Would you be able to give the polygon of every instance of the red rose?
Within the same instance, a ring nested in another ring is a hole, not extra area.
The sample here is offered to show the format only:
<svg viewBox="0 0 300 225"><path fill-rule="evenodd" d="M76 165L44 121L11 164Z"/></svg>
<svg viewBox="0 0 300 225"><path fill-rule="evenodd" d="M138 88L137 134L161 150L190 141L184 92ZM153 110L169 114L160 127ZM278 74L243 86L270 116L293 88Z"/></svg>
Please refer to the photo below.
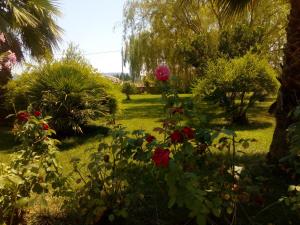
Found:
<svg viewBox="0 0 300 225"><path fill-rule="evenodd" d="M49 129L49 125L47 123L43 123L42 126L43 130L48 130Z"/></svg>
<svg viewBox="0 0 300 225"><path fill-rule="evenodd" d="M27 122L30 116L28 112L20 112L17 114L17 118L18 120L23 122Z"/></svg>
<svg viewBox="0 0 300 225"><path fill-rule="evenodd" d="M41 116L41 112L39 111L35 111L34 114L34 116L39 117Z"/></svg>
<svg viewBox="0 0 300 225"><path fill-rule="evenodd" d="M173 143L179 143L183 142L183 136L181 132L177 130L175 130L170 136L172 144Z"/></svg>
<svg viewBox="0 0 300 225"><path fill-rule="evenodd" d="M154 162L157 167L168 167L169 163L170 157L169 158L170 153L169 149L156 148L154 153L152 157L153 162Z"/></svg>
<svg viewBox="0 0 300 225"><path fill-rule="evenodd" d="M158 66L155 71L155 75L157 79L157 80L162 81L167 81L169 79L170 71L168 67L169 66L163 65L159 66Z"/></svg>
<svg viewBox="0 0 300 225"><path fill-rule="evenodd" d="M154 136L150 135L149 134L146 138L146 140L148 143L152 143L156 138Z"/></svg>
<svg viewBox="0 0 300 225"><path fill-rule="evenodd" d="M194 130L192 128L188 127L184 127L182 130L182 131L186 138L191 139L193 139L195 135Z"/></svg>

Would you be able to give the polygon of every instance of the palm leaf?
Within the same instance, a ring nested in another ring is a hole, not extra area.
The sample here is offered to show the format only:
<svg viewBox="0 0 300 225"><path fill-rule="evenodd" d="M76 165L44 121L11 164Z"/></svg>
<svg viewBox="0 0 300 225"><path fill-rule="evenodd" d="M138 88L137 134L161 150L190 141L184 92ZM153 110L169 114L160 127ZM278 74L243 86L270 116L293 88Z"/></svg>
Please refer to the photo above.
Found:
<svg viewBox="0 0 300 225"><path fill-rule="evenodd" d="M55 17L60 15L58 4L56 0L7 0L4 2L0 2L0 31L5 33L8 38L8 48L12 50L18 50L16 53L19 59L23 55L19 50L23 49L24 50L34 57L46 56L52 53L54 48L58 48L58 43L61 39L62 29L55 23Z"/></svg>
<svg viewBox="0 0 300 225"><path fill-rule="evenodd" d="M230 16L230 15L234 15L242 13L250 4L255 2L258 0L217 0L217 1L225 15Z"/></svg>
<svg viewBox="0 0 300 225"><path fill-rule="evenodd" d="M223 14L227 16L231 16L239 14L243 12L251 3L253 4L260 0L214 0L220 7ZM192 2L198 1L199 3L199 0L182 0L180 5L189 4Z"/></svg>

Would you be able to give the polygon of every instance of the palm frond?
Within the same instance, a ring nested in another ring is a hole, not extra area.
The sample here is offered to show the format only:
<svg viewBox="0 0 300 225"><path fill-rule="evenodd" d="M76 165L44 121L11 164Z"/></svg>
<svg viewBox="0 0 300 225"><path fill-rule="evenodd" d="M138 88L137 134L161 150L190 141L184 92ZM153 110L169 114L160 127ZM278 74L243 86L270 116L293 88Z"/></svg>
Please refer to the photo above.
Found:
<svg viewBox="0 0 300 225"><path fill-rule="evenodd" d="M217 1L225 15L230 16L230 15L234 15L242 13L249 5L250 4L256 1L257 0L217 0Z"/></svg>
<svg viewBox="0 0 300 225"><path fill-rule="evenodd" d="M241 13L252 3L254 3L258 1L259 0L214 0L219 6L224 15L229 16L231 16L236 15ZM181 0L180 5L189 4L192 2L200 2L200 0Z"/></svg>
<svg viewBox="0 0 300 225"><path fill-rule="evenodd" d="M7 44L15 44L10 46L11 50L15 49L17 50L22 49L28 52L31 56L36 57L46 56L52 53L54 48L57 48L60 40L61 40L62 30L56 23L55 18L60 15L58 0L7 0L4 2L0 2L0 31L5 33L11 41ZM22 53L16 54L20 57L22 57ZM19 48L15 45L20 44Z"/></svg>

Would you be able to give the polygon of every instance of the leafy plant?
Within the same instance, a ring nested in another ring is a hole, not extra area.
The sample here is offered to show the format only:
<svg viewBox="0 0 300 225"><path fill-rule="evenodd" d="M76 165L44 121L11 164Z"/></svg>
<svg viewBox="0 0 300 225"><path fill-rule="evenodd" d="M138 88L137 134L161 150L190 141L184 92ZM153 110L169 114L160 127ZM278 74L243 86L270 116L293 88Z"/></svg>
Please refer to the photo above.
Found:
<svg viewBox="0 0 300 225"><path fill-rule="evenodd" d="M129 100L130 100L130 95L134 94L136 91L135 89L137 88L134 86L135 85L129 82L124 82L122 86L122 94L123 92L126 96L126 99Z"/></svg>
<svg viewBox="0 0 300 225"><path fill-rule="evenodd" d="M112 83L101 76L92 67L85 63L74 59L67 58L59 61L49 62L22 75L19 79L11 82L8 86L8 91L6 103L8 107L14 106L18 110L23 110L27 104L32 104L35 108L39 108L52 117L51 126L59 133L82 132L82 127L87 124L89 120L95 119L106 115L115 113L117 108L117 101L114 93L118 92L118 86L114 87Z"/></svg>
<svg viewBox="0 0 300 225"><path fill-rule="evenodd" d="M90 160L87 165L81 163L80 158L74 158L70 161L73 165L73 177L79 177L75 182L84 184L78 190L74 190L74 196L68 204L70 210L76 213L84 224L94 224L105 221L113 221L118 217L126 218L128 215L128 209L132 201L138 196L131 193L139 193L135 185L131 183L132 179L139 170L136 164L135 158L140 154L145 154L141 152L144 139L144 131L135 131L131 134L119 125L115 125L110 132L111 138L109 142L103 138L100 143L97 151L90 153Z"/></svg>
<svg viewBox="0 0 300 225"><path fill-rule="evenodd" d="M24 209L35 202L39 201L42 206L46 206L46 202L44 194L51 192L54 196L62 192L66 179L62 176L59 165L56 159L56 145L58 141L49 137L55 133L48 124L49 117L43 118L41 112L29 110L20 112L16 115L17 119L13 131L17 139L21 143L15 156L13 161L9 165L2 164L0 167L0 222L11 225L16 224L23 223Z"/></svg>
<svg viewBox="0 0 300 225"><path fill-rule="evenodd" d="M258 101L262 101L270 94L275 92L277 87L276 74L267 61L259 58L259 56L247 53L248 54L240 58L230 60L220 59L215 63L210 61L206 74L204 78L199 79L193 90L195 98L194 97L196 103L205 100L223 107L227 116L232 123L236 123L243 124L248 123L247 112Z"/></svg>
<svg viewBox="0 0 300 225"><path fill-rule="evenodd" d="M263 27L251 27L248 25L244 24L240 24L235 27L222 31L220 35L219 48L220 53L221 53L230 58L241 57L248 53L247 52L251 51L252 52L257 52L259 47L259 44L262 44L264 39L263 39L265 34L263 33L265 32Z"/></svg>
<svg viewBox="0 0 300 225"><path fill-rule="evenodd" d="M289 177L293 180L297 180L297 179L300 175L300 140L299 136L300 128L300 106L298 106L294 111L290 112L290 119L292 122L290 126L288 127L287 132L288 139L287 141L289 145L289 154L288 154L279 160L280 168L282 172L283 172Z"/></svg>

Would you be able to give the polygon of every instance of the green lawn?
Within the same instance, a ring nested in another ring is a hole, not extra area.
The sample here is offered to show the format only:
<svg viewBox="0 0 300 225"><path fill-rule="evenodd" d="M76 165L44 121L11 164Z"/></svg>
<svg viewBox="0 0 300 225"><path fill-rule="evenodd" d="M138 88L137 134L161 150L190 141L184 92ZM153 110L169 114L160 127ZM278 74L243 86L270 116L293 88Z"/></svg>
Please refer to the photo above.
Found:
<svg viewBox="0 0 300 225"><path fill-rule="evenodd" d="M133 95L131 101L123 100L120 106L120 112L117 118L117 122L125 126L130 130L139 129L143 129L149 132L153 132L153 128L160 125L160 120L164 117L163 106L159 95ZM250 125L246 127L242 127L234 126L229 128L237 131L238 136L242 138L253 138L257 139L257 142L251 144L250 148L247 151L248 156L263 155L267 152L270 144L274 127L274 120L267 112L268 108L271 103L271 99L269 102L259 103L256 108L250 112ZM66 171L69 171L70 167L69 161L73 157L80 157L84 162L88 155L85 150L92 149L96 149L99 141L99 135L103 134L103 129L100 125L104 125L105 121L94 121L94 126L90 129L87 135L63 139L60 149L59 158ZM7 127L0 127L0 162L8 162L13 153L14 140ZM215 107L210 107L205 104L201 108L201 113L196 117L201 118L201 115L206 115L211 121L209 126L226 126L226 124L220 117L221 111L216 109ZM189 98L189 95L181 95L181 97ZM191 122L196 123L196 121Z"/></svg>

